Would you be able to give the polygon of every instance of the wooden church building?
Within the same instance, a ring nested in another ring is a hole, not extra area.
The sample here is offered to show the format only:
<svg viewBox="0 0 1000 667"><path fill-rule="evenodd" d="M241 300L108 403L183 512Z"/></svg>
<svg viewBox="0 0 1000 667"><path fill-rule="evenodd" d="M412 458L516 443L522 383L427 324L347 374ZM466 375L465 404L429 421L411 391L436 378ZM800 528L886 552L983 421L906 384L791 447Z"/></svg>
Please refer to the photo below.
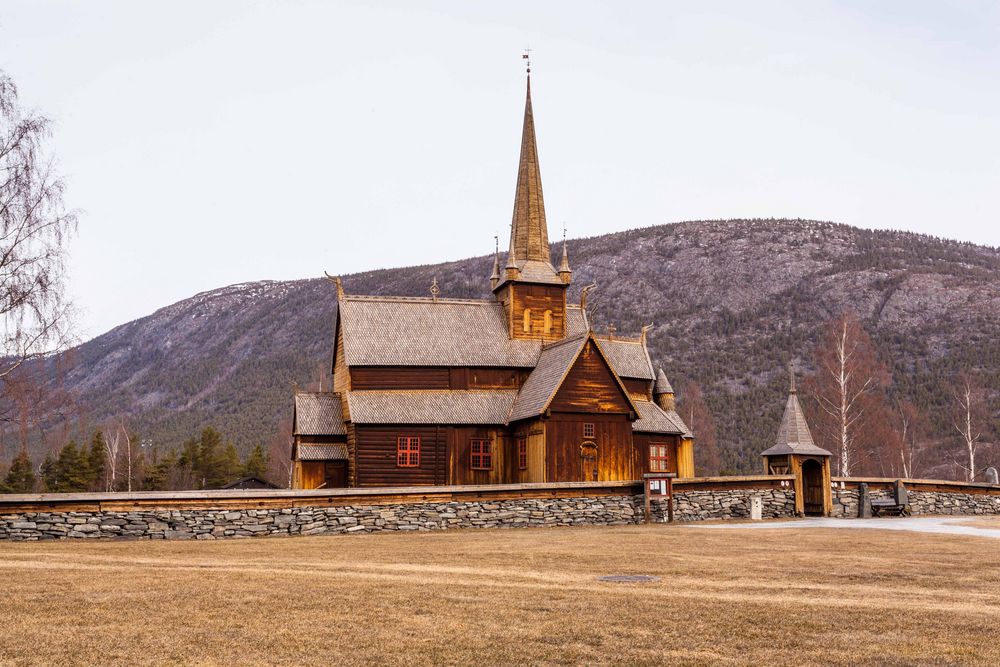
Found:
<svg viewBox="0 0 1000 667"><path fill-rule="evenodd" d="M529 76L509 252L502 267L498 253L489 279L494 298L482 300L345 295L338 279L332 391L295 393L293 423L293 487L310 488L624 480L639 480L645 472L666 471L693 477L693 435L674 409L674 393L662 370L654 371L644 336L596 335L591 329L584 305L566 301L572 274L564 241L558 269L552 263L536 145Z"/></svg>

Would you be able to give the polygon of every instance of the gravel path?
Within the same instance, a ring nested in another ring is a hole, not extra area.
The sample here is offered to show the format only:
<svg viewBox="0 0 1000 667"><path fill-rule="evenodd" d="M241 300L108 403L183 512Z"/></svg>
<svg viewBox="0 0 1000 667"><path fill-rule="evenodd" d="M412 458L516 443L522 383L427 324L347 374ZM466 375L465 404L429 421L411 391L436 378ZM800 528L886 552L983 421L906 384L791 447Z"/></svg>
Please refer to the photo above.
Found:
<svg viewBox="0 0 1000 667"><path fill-rule="evenodd" d="M810 518L786 521L769 521L749 523L722 523L697 525L684 523L685 527L708 529L793 529L826 528L896 530L916 532L1000 538L1000 529L988 528L979 528L968 525L975 517L915 517L860 519Z"/></svg>

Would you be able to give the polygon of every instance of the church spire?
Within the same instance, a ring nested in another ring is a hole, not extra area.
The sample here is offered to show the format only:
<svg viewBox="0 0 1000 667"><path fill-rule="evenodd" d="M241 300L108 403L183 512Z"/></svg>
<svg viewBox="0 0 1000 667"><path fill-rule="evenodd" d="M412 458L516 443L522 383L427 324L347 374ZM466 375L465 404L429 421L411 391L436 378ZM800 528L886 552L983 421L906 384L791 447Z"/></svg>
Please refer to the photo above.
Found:
<svg viewBox="0 0 1000 667"><path fill-rule="evenodd" d="M535 133L531 98L530 71L527 76L527 89L522 134L522 138L509 251L510 258L516 257L516 262L540 261L551 265L549 245Z"/></svg>
<svg viewBox="0 0 1000 667"><path fill-rule="evenodd" d="M499 263L499 257L498 236L495 236L495 251L492 272L490 277L491 289L495 289L500 280Z"/></svg>
<svg viewBox="0 0 1000 667"><path fill-rule="evenodd" d="M571 280L572 271L571 271L569 263L565 226L564 225L563 234L562 255L558 272L560 277L564 283L569 284Z"/></svg>

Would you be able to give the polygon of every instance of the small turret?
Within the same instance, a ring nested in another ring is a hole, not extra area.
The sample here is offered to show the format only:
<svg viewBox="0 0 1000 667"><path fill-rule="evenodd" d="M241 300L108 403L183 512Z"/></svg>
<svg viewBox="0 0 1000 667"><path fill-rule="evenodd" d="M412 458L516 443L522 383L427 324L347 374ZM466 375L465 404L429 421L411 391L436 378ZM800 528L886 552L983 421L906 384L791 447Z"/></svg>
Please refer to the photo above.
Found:
<svg viewBox="0 0 1000 667"><path fill-rule="evenodd" d="M512 247L508 254L508 260L505 268L506 280L511 281L517 280L520 276L520 271L517 265L515 255L515 251Z"/></svg>
<svg viewBox="0 0 1000 667"><path fill-rule="evenodd" d="M559 276L563 283L568 285L571 281L572 272L569 265L567 244L564 230L564 235L561 261L558 272Z"/></svg>
<svg viewBox="0 0 1000 667"><path fill-rule="evenodd" d="M499 261L498 241L495 236L496 245L492 272L490 278L491 290L495 290L500 280Z"/></svg>
<svg viewBox="0 0 1000 667"><path fill-rule="evenodd" d="M659 368L656 377L654 388L654 399L657 405L662 409L666 411L674 411L676 407L674 390L670 384L662 368Z"/></svg>

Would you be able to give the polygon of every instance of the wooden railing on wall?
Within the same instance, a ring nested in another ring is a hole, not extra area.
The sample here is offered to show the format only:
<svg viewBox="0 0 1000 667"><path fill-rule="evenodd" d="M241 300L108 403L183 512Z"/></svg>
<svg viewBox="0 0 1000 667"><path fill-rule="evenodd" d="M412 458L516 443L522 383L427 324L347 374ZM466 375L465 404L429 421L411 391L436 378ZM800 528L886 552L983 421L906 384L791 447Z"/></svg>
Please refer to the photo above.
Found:
<svg viewBox="0 0 1000 667"><path fill-rule="evenodd" d="M996 485L945 480L909 479L904 478L902 481L907 490L950 493L962 493L982 495L1000 495L1000 485ZM854 477L834 477L830 480L836 486L848 489L856 489L860 483L867 483L870 490L891 490L898 478Z"/></svg>
<svg viewBox="0 0 1000 667"><path fill-rule="evenodd" d="M352 505L381 505L492 500L508 500L522 498L559 498L642 495L642 481L603 482L577 482L463 486L435 486L300 490L228 490L160 492L0 495L0 514L55 511L63 512L132 511L149 511L179 509L238 509L347 506ZM674 479L674 494L701 491L793 489L794 476L789 475L710 477ZM1000 486L939 480L903 479L908 490L977 494L1000 495ZM834 477L833 485L854 490L862 482L868 483L870 489L891 489L895 478Z"/></svg>
<svg viewBox="0 0 1000 667"><path fill-rule="evenodd" d="M493 500L507 500L521 498L560 498L635 495L642 494L642 481L529 483L522 484L446 486L390 487L306 490L229 490L111 493L71 493L0 495L0 514L11 513L57 511L63 512L140 511L179 509L242 509L308 507L330 507L350 505L376 505ZM688 491L738 489L768 489L791 485L792 476L749 476L745 477L716 477L676 479L676 493Z"/></svg>

